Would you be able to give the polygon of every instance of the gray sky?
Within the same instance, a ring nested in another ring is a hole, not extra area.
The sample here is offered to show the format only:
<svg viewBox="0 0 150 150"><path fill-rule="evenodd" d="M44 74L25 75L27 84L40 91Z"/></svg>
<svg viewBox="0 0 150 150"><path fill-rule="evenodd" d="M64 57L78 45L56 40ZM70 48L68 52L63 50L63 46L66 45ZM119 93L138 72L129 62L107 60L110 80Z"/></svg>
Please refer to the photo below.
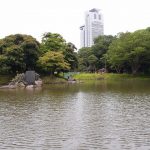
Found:
<svg viewBox="0 0 150 150"><path fill-rule="evenodd" d="M20 33L25 34L29 34L36 38L40 41L43 33L46 32L59 33L65 38L67 42L71 42L75 44L79 49L80 43L80 32L79 27L84 24L84 15L85 11L93 8L97 8L101 9L103 14L104 20L104 34L109 35L107 34L115 35L120 32L133 31L144 28L150 26L150 0L0 0L0 20L1 18L0 27L0 38L3 38L8 35L13 34Z"/></svg>

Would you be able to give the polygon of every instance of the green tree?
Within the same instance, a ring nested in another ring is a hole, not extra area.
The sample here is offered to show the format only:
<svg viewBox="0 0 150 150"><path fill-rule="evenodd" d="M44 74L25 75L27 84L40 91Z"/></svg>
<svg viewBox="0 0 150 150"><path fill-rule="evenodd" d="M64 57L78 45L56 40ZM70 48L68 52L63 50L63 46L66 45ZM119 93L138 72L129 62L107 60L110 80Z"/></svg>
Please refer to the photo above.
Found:
<svg viewBox="0 0 150 150"><path fill-rule="evenodd" d="M36 39L31 36L24 36L24 40L21 46L23 49L24 56L23 60L26 65L27 70L28 68L31 69L35 69L36 67L36 63L38 59L41 54L40 49L40 44Z"/></svg>
<svg viewBox="0 0 150 150"><path fill-rule="evenodd" d="M139 30L135 31L135 32L131 34L130 40L131 40L129 44L130 44L129 47L129 53L126 53L126 57L128 62L131 67L132 73L135 74L137 73L142 65L142 64L146 64L148 63L149 65L150 57L150 32L147 30Z"/></svg>
<svg viewBox="0 0 150 150"><path fill-rule="evenodd" d="M112 42L116 37L115 37L111 35L101 35L103 36L98 36L94 41L94 45L92 47L93 54L97 57L98 61L97 59L97 63L96 67L99 68L103 68L105 65L105 61L106 60L102 59L104 54L106 54L107 50L108 52L109 47Z"/></svg>
<svg viewBox="0 0 150 150"><path fill-rule="evenodd" d="M59 71L66 70L70 69L70 65L66 62L65 61L64 56L62 52L49 51L47 52L41 57L40 57L38 62L41 67L42 65L42 67L45 71L49 71L52 76L56 70L58 73Z"/></svg>
<svg viewBox="0 0 150 150"><path fill-rule="evenodd" d="M70 43L66 43L66 42L61 35L56 33L51 33L49 32L44 34L42 39L41 48L40 48L43 55L44 57L45 53L52 51L53 52L61 52L61 53L64 57L65 62L69 64L70 66L70 70L75 70L78 66L77 54L75 52L76 48L74 44ZM45 68L44 70L46 71Z"/></svg>
<svg viewBox="0 0 150 150"><path fill-rule="evenodd" d="M107 59L109 63L110 63L112 68L117 68L115 69L119 72L122 70L126 69L128 66L132 72L132 74L136 74L141 68L145 63L145 65L149 64L150 58L150 31L148 30L142 29L144 30L138 30L132 33L121 33L116 40L112 42L107 53Z"/></svg>
<svg viewBox="0 0 150 150"><path fill-rule="evenodd" d="M92 54L92 49L89 47L85 47L80 49L79 48L78 55L79 69L79 71L88 71L89 65L90 65L89 62L88 57L92 55L93 53Z"/></svg>
<svg viewBox="0 0 150 150"><path fill-rule="evenodd" d="M39 55L39 47L40 45L38 41L34 38L32 36L19 34L14 34L16 35L11 35L7 36L3 39L0 40L0 54L1 58L5 58L5 65L3 65L6 69L7 67L7 72L12 73L16 73L16 71L22 72L28 69L29 68L35 68L37 59L38 59Z"/></svg>
<svg viewBox="0 0 150 150"><path fill-rule="evenodd" d="M78 68L78 64L77 53L74 51L77 50L77 49L74 44L73 44L69 42L68 44L67 42L66 48L64 52L65 59L70 65L70 69L73 71Z"/></svg>
<svg viewBox="0 0 150 150"><path fill-rule="evenodd" d="M128 44L124 42L127 39L129 39L130 33L128 32L126 33L120 33L118 34L118 38L111 43L109 47L109 49L106 54L105 57L107 60L110 65L111 63L111 68L116 70L116 72L120 73L123 69L124 65L126 61L126 57L125 55Z"/></svg>
<svg viewBox="0 0 150 150"><path fill-rule="evenodd" d="M6 64L7 58L6 56L1 54L0 57L0 67L1 65L0 70L0 74L8 74L10 70L10 67Z"/></svg>
<svg viewBox="0 0 150 150"><path fill-rule="evenodd" d="M88 59L89 65L89 69L87 69L91 72L95 72L96 70L96 63L98 60L98 58L94 55L93 54L89 56Z"/></svg>
<svg viewBox="0 0 150 150"><path fill-rule="evenodd" d="M52 33L48 32L49 33L44 33L42 38L41 49L44 53L48 51L64 51L66 47L66 42L61 35L56 33Z"/></svg>

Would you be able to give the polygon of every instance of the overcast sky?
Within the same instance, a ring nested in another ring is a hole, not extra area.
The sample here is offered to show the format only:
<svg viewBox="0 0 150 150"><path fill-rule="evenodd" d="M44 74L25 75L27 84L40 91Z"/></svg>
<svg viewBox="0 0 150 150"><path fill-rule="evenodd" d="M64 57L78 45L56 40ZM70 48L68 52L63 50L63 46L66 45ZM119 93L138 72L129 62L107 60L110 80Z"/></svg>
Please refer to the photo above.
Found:
<svg viewBox="0 0 150 150"><path fill-rule="evenodd" d="M80 45L80 32L79 27L84 24L84 12L93 8L97 8L102 10L104 21L104 34L109 35L107 34L115 35L120 32L133 31L138 29L147 28L150 24L150 0L0 0L0 38L3 38L8 35L13 34L20 33L25 34L29 34L36 38L40 41L43 33L46 32L59 33L65 38L67 42L71 42L75 44L79 49Z"/></svg>

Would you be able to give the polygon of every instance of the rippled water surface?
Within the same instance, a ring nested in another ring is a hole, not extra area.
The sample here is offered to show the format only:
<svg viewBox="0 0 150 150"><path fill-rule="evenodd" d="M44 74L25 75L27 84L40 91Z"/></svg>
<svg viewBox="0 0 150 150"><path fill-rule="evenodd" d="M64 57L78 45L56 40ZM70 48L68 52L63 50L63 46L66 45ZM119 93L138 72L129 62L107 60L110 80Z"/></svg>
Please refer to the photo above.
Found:
<svg viewBox="0 0 150 150"><path fill-rule="evenodd" d="M68 150L92 150L96 149L101 150L150 150L150 81L115 81L111 82L101 81L102 82L91 83L60 85L49 85L45 86L41 89L31 90L0 90L0 149L12 149L19 150L23 149L36 150L53 150L57 149Z"/></svg>

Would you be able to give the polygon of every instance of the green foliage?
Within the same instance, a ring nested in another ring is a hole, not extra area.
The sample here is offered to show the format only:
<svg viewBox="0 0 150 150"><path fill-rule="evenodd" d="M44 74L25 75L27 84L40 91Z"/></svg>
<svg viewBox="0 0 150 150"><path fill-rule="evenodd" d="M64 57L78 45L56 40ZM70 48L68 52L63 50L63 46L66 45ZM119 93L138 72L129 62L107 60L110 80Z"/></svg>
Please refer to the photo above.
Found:
<svg viewBox="0 0 150 150"><path fill-rule="evenodd" d="M1 66L0 73L11 73L22 72L29 68L35 68L37 59L38 59L39 55L39 42L36 41L33 37L28 35L17 34L15 35L10 35L0 40L0 62Z"/></svg>
<svg viewBox="0 0 150 150"><path fill-rule="evenodd" d="M114 40L110 46L108 51L106 55L106 58L109 64L111 64L111 67L115 69L119 74L121 70L122 69L125 62L126 56L124 55L124 51L125 51L127 50L124 50L128 48L123 49L123 45L125 47L129 45L121 42L124 40L129 38L127 37L131 34L129 33L125 33L127 34L122 34L118 35L121 37L119 39L118 37L115 41Z"/></svg>
<svg viewBox="0 0 150 150"><path fill-rule="evenodd" d="M118 72L122 72L120 71L127 70L132 71L132 74L136 74L140 69L143 64L147 65L150 64L149 62L150 58L150 31L148 30L139 30L132 33L126 32L128 33L121 33L116 40L112 42L107 53L107 59L108 63L110 63L112 68L113 68Z"/></svg>
<svg viewBox="0 0 150 150"><path fill-rule="evenodd" d="M121 73L125 72L134 74L138 73L145 73L150 74L150 26L146 29L138 30L132 33L129 32L125 33L119 33L117 36L105 35L97 37L94 41L94 45L91 47L80 48L77 54L75 44L70 43L66 43L65 39L59 34L50 32L43 34L42 42L40 43L34 38L29 35L24 35L20 34L10 35L0 40L0 74L13 74L17 72L23 72L28 69L36 69L44 73L49 73L54 74L55 71L59 72L61 71L65 72L70 71L76 71L78 67L78 71L94 72L102 68L106 68L109 72L110 71Z"/></svg>
<svg viewBox="0 0 150 150"><path fill-rule="evenodd" d="M94 45L92 47L93 52L96 57L98 58L102 57L102 55L106 53L108 49L109 46L115 38L116 37L114 37L110 35L105 35L97 37L94 41Z"/></svg>
<svg viewBox="0 0 150 150"><path fill-rule="evenodd" d="M106 36L105 34L104 36L100 36L95 39L94 44L91 48L87 47L85 48L81 48L78 53L79 69L81 71L88 71L92 72L97 70L101 68L104 68L106 64L105 63L105 59L102 59L105 57L103 57L106 53L109 47L110 43L116 38L110 35Z"/></svg>
<svg viewBox="0 0 150 150"><path fill-rule="evenodd" d="M7 84L9 83L13 76L9 75L10 76L6 75L8 76L4 75L0 75L0 85Z"/></svg>
<svg viewBox="0 0 150 150"><path fill-rule="evenodd" d="M89 56L88 59L89 65L89 69L91 72L95 72L96 70L96 63L98 60L98 58L94 55L93 54Z"/></svg>
<svg viewBox="0 0 150 150"><path fill-rule="evenodd" d="M79 73L81 74L76 74L72 77L75 79L80 80L96 80L105 79L103 78L104 76L103 75L96 73Z"/></svg>
<svg viewBox="0 0 150 150"><path fill-rule="evenodd" d="M90 64L92 65L96 63L98 59L97 58L96 56L92 54L92 56L91 54L88 58L89 65Z"/></svg>
<svg viewBox="0 0 150 150"><path fill-rule="evenodd" d="M135 80L137 79L140 80L138 79L143 80L149 80L150 78L149 76L141 75L140 75L125 74L125 73L123 74L109 73L100 74L96 73L81 73L73 75L73 78L79 80L89 81L94 80L127 80L125 79L130 80Z"/></svg>
<svg viewBox="0 0 150 150"><path fill-rule="evenodd" d="M10 70L10 67L6 64L7 60L7 57L4 55L0 55L0 67L1 65L0 70L0 74L8 74Z"/></svg>
<svg viewBox="0 0 150 150"><path fill-rule="evenodd" d="M76 49L75 45L71 43L67 43L66 48L64 52L64 54L66 62L67 62L71 65L70 66L71 71L75 71L73 70L77 69L78 65L78 61L77 54L75 51Z"/></svg>
<svg viewBox="0 0 150 150"><path fill-rule="evenodd" d="M38 62L41 67L46 71L50 71L51 74L54 74L55 71L59 71L58 72L62 70L66 70L70 69L70 67L68 63L66 61L65 63L64 54L63 56L62 52L58 52L51 51L47 52L41 57L40 57Z"/></svg>
<svg viewBox="0 0 150 150"><path fill-rule="evenodd" d="M79 67L79 71L88 71L89 63L88 57L91 55L92 55L92 49L88 47L83 48L79 49L78 54Z"/></svg>
<svg viewBox="0 0 150 150"><path fill-rule="evenodd" d="M41 47L40 49L43 56L43 59L46 59L47 55L48 56L54 57L55 60L56 59L55 63L51 60L52 58L49 60L49 64L46 64L46 66L42 65L40 65L41 70L43 70L45 72L49 72L51 69L51 72L54 72L54 70L72 70L72 71L76 69L78 66L77 54L74 52L76 49L75 45L71 43L66 43L66 42L61 35L56 33L51 33L49 32L44 34L42 40ZM62 57L63 55L63 60L57 61L56 54L58 56ZM64 66L62 66L58 63L62 62L62 64L67 64ZM42 60L41 57L39 63L43 64L44 60L42 63L41 60ZM59 52L59 53L52 53L54 52ZM54 54L55 54L55 56L53 55ZM65 67L68 66L70 67ZM48 63L47 61L46 63ZM60 55L61 53L61 56Z"/></svg>
<svg viewBox="0 0 150 150"><path fill-rule="evenodd" d="M105 55L109 48L109 47L113 40L115 40L116 37L114 37L111 35L104 35L102 36L98 36L94 41L94 46L93 44L92 49L93 53L98 59L96 66L97 69L104 68L105 64L105 60L101 58L103 58L103 55Z"/></svg>
<svg viewBox="0 0 150 150"><path fill-rule="evenodd" d="M50 50L53 51L64 51L66 47L66 42L61 35L56 33L51 33L50 32L43 34L43 36L41 46L41 50L44 52L46 52Z"/></svg>
<svg viewBox="0 0 150 150"><path fill-rule="evenodd" d="M24 38L24 42L22 43L22 47L24 51L24 61L26 65L26 68L29 68L34 69L36 66L36 62L38 59L40 55L40 51L39 46L40 48L40 43L33 38L34 37L29 36L25 36Z"/></svg>

